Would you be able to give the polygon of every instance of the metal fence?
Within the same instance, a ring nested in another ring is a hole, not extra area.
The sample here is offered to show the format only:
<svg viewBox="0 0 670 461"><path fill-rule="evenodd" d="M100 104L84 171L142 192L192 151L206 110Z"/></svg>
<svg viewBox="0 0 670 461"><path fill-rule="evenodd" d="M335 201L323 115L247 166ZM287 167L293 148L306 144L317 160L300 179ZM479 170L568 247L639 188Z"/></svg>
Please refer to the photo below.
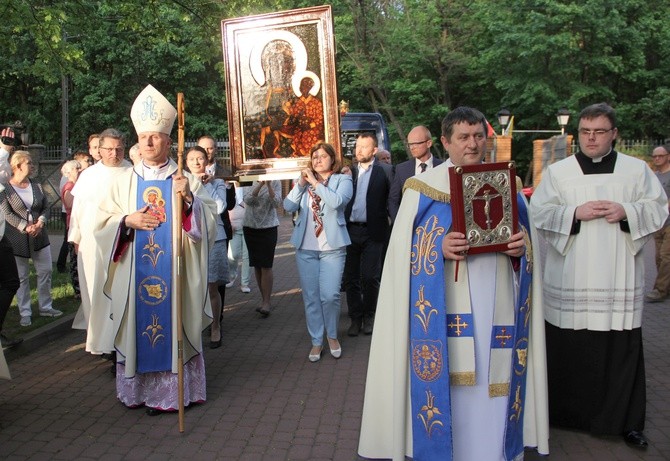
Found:
<svg viewBox="0 0 670 461"><path fill-rule="evenodd" d="M38 166L35 179L41 183L49 202L50 216L48 220L48 228L51 230L64 230L64 223L61 218L62 206L60 195L60 180L61 178L60 169L64 162L69 159L73 153L72 149L68 149L64 157L61 146L32 145L27 148L37 160ZM229 142L224 139L217 139L217 161L225 167L230 168L230 149ZM197 139L185 140L185 148L187 149L197 144ZM177 145L173 143L172 150L172 154L176 158Z"/></svg>
<svg viewBox="0 0 670 461"><path fill-rule="evenodd" d="M42 184L49 199L51 213L48 224L51 230L62 230L64 225L61 219L61 203L59 191L60 176L60 168L64 162L60 146L51 146L33 145L28 148L38 159L39 164L37 178ZM616 149L624 153L648 160L652 150L657 146L670 141L667 137L665 140L657 139L617 140ZM217 161L225 167L230 167L230 146L228 140L222 139L217 139ZM189 148L197 144L197 139L190 139L185 141L185 148ZM570 153L575 154L579 149L578 141L573 140ZM176 158L176 145L173 143L173 154ZM68 152L64 158L70 158L72 152Z"/></svg>
<svg viewBox="0 0 670 461"><path fill-rule="evenodd" d="M653 149L658 146L670 142L670 138L662 139L617 139L616 144L616 150L630 155L648 160ZM571 153L574 154L579 151L578 139L574 138L571 147Z"/></svg>
<svg viewBox="0 0 670 461"><path fill-rule="evenodd" d="M40 157L40 161L63 161L70 158L74 152L72 148L68 148L67 152L63 155L61 146L30 145L28 150L32 152L39 152ZM217 139L217 158L221 161L230 161L230 148L228 140L222 139ZM189 148L197 144L197 139L187 139L185 142L185 147ZM173 154L176 155L176 143L172 145ZM126 146L128 149L132 146Z"/></svg>

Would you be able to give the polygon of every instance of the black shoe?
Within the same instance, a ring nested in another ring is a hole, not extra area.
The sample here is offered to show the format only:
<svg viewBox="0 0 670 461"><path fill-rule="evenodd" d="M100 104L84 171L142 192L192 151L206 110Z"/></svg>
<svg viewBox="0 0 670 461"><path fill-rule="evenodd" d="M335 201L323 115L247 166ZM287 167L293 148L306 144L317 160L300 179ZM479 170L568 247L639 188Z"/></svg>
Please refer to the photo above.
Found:
<svg viewBox="0 0 670 461"><path fill-rule="evenodd" d="M146 409L146 414L149 416L157 416L162 414L166 412L156 408L148 407Z"/></svg>
<svg viewBox="0 0 670 461"><path fill-rule="evenodd" d="M373 331L373 325L374 321L373 318L365 318L363 321L363 331L365 335L371 335Z"/></svg>
<svg viewBox="0 0 670 461"><path fill-rule="evenodd" d="M23 342L23 338L19 338L11 339L7 337L3 334L0 334L0 343L3 349L4 348L9 348L14 347Z"/></svg>
<svg viewBox="0 0 670 461"><path fill-rule="evenodd" d="M219 341L210 341L210 346L209 344L210 349L216 349L220 347L222 343L221 339L217 340Z"/></svg>
<svg viewBox="0 0 670 461"><path fill-rule="evenodd" d="M362 321L361 319L351 319L351 324L347 331L347 335L353 337L358 336L359 333L361 329L361 325Z"/></svg>
<svg viewBox="0 0 670 461"><path fill-rule="evenodd" d="M646 449L648 446L648 442L642 431L637 431L633 430L623 434L623 437L627 445L634 448L642 449Z"/></svg>

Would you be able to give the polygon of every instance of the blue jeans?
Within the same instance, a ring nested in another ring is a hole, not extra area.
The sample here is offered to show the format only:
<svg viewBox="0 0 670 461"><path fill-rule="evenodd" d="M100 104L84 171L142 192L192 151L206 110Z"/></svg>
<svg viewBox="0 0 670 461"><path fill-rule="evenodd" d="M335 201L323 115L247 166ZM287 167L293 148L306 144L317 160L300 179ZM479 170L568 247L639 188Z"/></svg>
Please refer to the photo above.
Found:
<svg viewBox="0 0 670 461"><path fill-rule="evenodd" d="M322 346L324 330L329 339L337 339L337 335L340 312L340 288L346 255L345 248L328 251L302 250L296 250L296 261L301 284L307 327L313 346Z"/></svg>

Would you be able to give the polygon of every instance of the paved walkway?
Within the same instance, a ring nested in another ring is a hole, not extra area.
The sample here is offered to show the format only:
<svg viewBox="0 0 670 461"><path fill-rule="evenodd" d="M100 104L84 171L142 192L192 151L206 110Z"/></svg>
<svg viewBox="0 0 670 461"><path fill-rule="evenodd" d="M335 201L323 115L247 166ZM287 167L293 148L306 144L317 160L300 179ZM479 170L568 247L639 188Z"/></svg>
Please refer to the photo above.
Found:
<svg viewBox="0 0 670 461"><path fill-rule="evenodd" d="M0 460L42 459L149 460L157 459L225 460L358 460L357 449L370 337L349 338L344 334L348 325L344 301L340 326L343 357L337 361L327 354L315 365L306 359L311 345L306 330L293 249L286 243L280 243L275 262L274 313L264 320L254 310L261 300L254 285L251 295L241 293L238 286L228 290L224 322L223 348L205 351L208 385L208 402L185 411L185 433L179 434L176 415L147 416L143 410L128 410L116 400L114 379L109 371L109 362L84 352L84 333L70 330L66 320L52 324L49 330L35 331L9 358L13 381L0 381ZM670 319L667 313L670 302L647 306L644 328L648 396L646 433L652 445L645 453L630 449L618 438L597 438L581 433L551 429L551 460L670 460ZM292 229L290 219L284 217L280 230L280 242L287 242ZM526 460L544 459L528 453Z"/></svg>

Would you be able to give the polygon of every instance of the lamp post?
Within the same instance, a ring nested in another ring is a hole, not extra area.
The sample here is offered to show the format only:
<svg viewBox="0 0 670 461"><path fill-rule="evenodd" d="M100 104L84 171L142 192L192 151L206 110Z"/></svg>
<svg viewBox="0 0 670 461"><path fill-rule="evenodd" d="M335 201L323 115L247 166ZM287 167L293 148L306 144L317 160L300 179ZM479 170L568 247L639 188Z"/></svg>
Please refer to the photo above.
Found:
<svg viewBox="0 0 670 461"><path fill-rule="evenodd" d="M510 120L511 114L511 112L506 108L501 108L501 109L497 114L498 121L500 125L502 128L502 133L500 133L504 136L506 134L505 131Z"/></svg>
<svg viewBox="0 0 670 461"><path fill-rule="evenodd" d="M514 132L523 133L558 133L565 134L565 127L567 126L570 116L569 110L565 108L561 108L556 114L557 120L562 130L532 130L514 129ZM497 113L498 121L502 128L502 135L507 135L507 127L512 116L511 112L507 108L503 108Z"/></svg>
<svg viewBox="0 0 670 461"><path fill-rule="evenodd" d="M558 123L561 128L561 135L565 134L565 128L568 123L570 117L570 113L566 108L562 108L556 113Z"/></svg>

